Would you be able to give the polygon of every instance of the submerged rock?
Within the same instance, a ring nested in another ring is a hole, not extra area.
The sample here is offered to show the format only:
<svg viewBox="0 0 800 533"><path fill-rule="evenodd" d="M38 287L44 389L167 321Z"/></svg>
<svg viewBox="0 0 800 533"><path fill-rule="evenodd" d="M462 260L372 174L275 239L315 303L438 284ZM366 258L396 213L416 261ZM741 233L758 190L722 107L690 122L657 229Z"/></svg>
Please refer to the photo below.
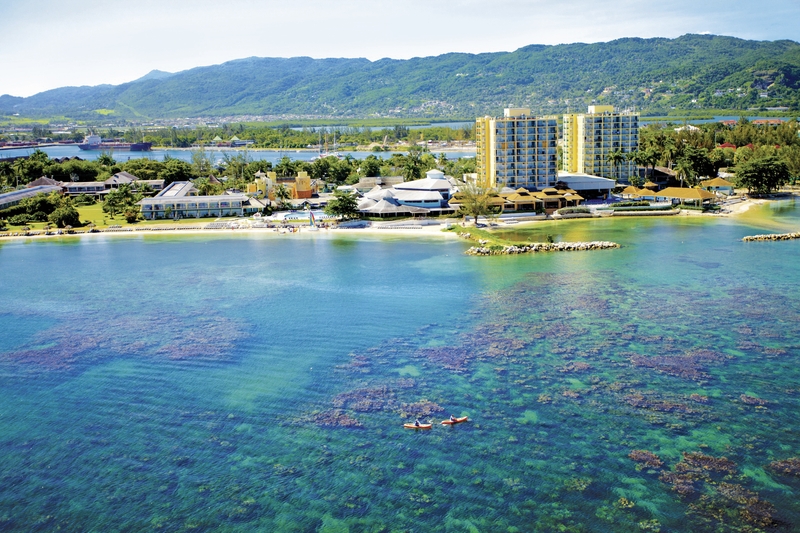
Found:
<svg viewBox="0 0 800 533"><path fill-rule="evenodd" d="M800 458L795 457L784 460L771 462L768 466L770 469L780 474L800 477Z"/></svg>
<svg viewBox="0 0 800 533"><path fill-rule="evenodd" d="M652 468L659 468L663 465L663 461L655 454L646 450L632 450L629 454L629 458L642 465Z"/></svg>

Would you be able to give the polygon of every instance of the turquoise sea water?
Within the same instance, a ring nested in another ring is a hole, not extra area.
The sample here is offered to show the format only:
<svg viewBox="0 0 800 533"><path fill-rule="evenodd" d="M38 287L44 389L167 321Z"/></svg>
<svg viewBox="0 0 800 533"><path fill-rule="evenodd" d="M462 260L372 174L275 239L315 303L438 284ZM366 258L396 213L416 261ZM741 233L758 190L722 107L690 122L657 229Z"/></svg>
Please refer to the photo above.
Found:
<svg viewBox="0 0 800 533"><path fill-rule="evenodd" d="M466 242L315 236L90 237L0 245L0 530L7 531L764 531L800 529L800 480L774 463L799 457L800 349L799 241L742 243L741 236L800 227L800 211L792 202L760 208L737 220L673 218L576 221L541 225L516 235L521 240L614 240L624 245L619 250L487 258L465 256ZM421 432L401 427L416 417L437 422L450 414L470 416L469 423Z"/></svg>

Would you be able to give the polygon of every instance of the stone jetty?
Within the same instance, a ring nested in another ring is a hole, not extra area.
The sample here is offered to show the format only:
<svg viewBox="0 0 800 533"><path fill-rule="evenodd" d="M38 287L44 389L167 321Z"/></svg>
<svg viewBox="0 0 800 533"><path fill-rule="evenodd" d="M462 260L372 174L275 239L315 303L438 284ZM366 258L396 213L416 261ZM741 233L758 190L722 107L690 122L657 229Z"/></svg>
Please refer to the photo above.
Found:
<svg viewBox="0 0 800 533"><path fill-rule="evenodd" d="M603 241L593 241L591 242L568 242L546 243L534 243L519 245L501 246L497 245L488 247L484 246L474 246L468 249L465 253L469 255L477 255L481 256L496 255L508 255L528 253L547 252L559 252L582 251L610 249L621 247L618 243Z"/></svg>
<svg viewBox="0 0 800 533"><path fill-rule="evenodd" d="M774 241L785 240L800 239L800 232L791 232L793 233L775 234L766 234L750 236L745 236L742 240L746 242L749 241Z"/></svg>

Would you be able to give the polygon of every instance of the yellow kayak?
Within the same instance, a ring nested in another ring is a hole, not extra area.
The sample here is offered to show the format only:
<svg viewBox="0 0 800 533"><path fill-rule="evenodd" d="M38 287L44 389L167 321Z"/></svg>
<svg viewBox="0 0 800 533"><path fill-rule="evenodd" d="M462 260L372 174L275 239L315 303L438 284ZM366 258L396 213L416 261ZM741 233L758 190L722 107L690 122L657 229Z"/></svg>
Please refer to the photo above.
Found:
<svg viewBox="0 0 800 533"><path fill-rule="evenodd" d="M464 422L468 421L468 417L464 415L464 417L457 418L453 420L448 419L441 422L442 425L453 425Z"/></svg>

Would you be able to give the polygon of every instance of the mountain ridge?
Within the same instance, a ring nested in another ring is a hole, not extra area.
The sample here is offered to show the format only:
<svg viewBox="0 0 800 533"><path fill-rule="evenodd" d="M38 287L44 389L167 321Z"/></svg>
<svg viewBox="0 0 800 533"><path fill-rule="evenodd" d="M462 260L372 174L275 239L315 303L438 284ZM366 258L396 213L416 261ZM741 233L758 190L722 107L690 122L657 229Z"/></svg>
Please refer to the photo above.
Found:
<svg viewBox="0 0 800 533"><path fill-rule="evenodd" d="M753 41L723 36L689 34L673 39L628 37L604 43L577 43L557 45L527 45L514 51L472 54L459 52L400 60L385 58L373 61L363 58L271 58L251 57L170 73L155 70L140 78L124 84L57 88L24 98L0 95L0 113L40 117L61 115L77 119L99 118L98 109L119 118L150 118L299 115L341 117L391 116L428 118L496 114L505 106L529 107L537 114L556 113L600 102L655 113L665 113L674 108L746 109L755 106L800 109L800 44L791 40Z"/></svg>

